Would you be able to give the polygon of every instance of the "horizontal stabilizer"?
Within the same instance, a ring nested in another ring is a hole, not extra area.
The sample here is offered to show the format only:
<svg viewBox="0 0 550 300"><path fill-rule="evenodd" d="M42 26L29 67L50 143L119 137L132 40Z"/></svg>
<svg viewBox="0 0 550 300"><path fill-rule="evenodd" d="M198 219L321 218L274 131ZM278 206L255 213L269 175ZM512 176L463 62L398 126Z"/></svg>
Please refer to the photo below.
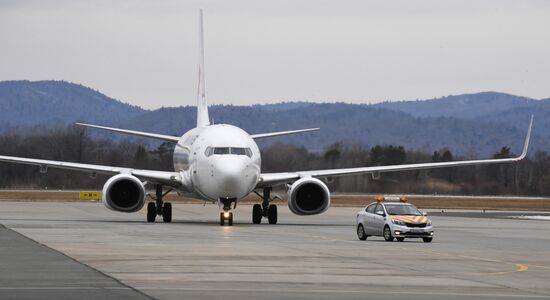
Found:
<svg viewBox="0 0 550 300"><path fill-rule="evenodd" d="M106 130L126 134L140 136L145 137L162 140L176 143L179 141L179 137L164 135L144 132L128 130L109 127L94 125L82 123L76 123L76 125Z"/></svg>
<svg viewBox="0 0 550 300"><path fill-rule="evenodd" d="M254 139L258 139L272 137L283 135L285 135L301 133L319 130L321 128L312 128L308 129L304 129L287 131L275 132L270 133L254 134L250 136Z"/></svg>

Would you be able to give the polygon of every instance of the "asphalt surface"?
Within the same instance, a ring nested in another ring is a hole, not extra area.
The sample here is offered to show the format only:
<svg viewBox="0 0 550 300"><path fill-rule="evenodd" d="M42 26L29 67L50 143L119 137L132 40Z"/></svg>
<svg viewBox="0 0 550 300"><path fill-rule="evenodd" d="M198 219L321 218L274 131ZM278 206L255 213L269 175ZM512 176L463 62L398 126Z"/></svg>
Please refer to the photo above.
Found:
<svg viewBox="0 0 550 300"><path fill-rule="evenodd" d="M436 210L430 210L430 216L452 217L469 218L493 218L507 219L521 217L539 216L550 217L550 213L546 212L524 212L515 211L511 212L501 211L477 211L457 210L440 209Z"/></svg>
<svg viewBox="0 0 550 300"><path fill-rule="evenodd" d="M292 215L285 206L279 206L279 225L251 225L251 206L242 205L237 208L234 227L219 227L217 207L210 205L174 204L173 223L145 223L145 213L123 214L109 211L97 203L46 203L0 202L0 223L11 229L0 229L0 271L0 299L20 298L51 299L74 298L91 299L122 298L127 295L133 298L145 297L141 293L157 299L411 299L550 299L550 222L507 218L501 211L493 219L490 212L480 217L470 212L453 212L452 216L433 212L432 220L437 229L433 243L423 243L420 239L389 243L378 237L359 242L355 235L355 215L358 209L334 207L323 215L306 217ZM87 289L61 289L66 286L82 287ZM52 287L34 290L21 287Z"/></svg>
<svg viewBox="0 0 550 300"><path fill-rule="evenodd" d="M87 266L82 264L63 254L44 246L0 225L0 299L130 299L149 299L151 298Z"/></svg>

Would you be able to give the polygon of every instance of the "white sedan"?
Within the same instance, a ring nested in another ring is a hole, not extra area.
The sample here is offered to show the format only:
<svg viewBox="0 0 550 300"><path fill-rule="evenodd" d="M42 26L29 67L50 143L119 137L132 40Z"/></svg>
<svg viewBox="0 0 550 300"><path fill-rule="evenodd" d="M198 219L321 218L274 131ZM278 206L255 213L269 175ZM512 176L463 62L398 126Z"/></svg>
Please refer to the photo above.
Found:
<svg viewBox="0 0 550 300"><path fill-rule="evenodd" d="M414 205L402 202L388 202L376 201L357 213L357 235L360 240L365 240L370 236L383 236L386 241L392 241L395 239L402 241L406 238L422 238L424 242L431 242L434 235L434 229L431 221L427 218L425 213L421 213Z"/></svg>

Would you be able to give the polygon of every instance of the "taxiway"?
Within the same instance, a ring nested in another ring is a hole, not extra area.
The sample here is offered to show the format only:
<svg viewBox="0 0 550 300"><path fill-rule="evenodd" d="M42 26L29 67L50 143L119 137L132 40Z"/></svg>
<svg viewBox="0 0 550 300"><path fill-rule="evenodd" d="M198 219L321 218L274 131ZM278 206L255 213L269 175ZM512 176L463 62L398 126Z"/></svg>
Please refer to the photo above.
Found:
<svg viewBox="0 0 550 300"><path fill-rule="evenodd" d="M368 297L379 299L518 299L550 298L550 233L548 221L508 218L506 213L500 212L493 218L489 212L482 215L465 212L434 212L430 215L436 227L434 242L428 244L418 240L387 243L381 237L360 241L355 236L355 214L359 208L333 207L322 215L307 217L292 215L285 206L279 206L279 225L251 225L251 205L242 205L236 210L234 227L219 227L217 206L192 204L174 204L173 223L146 223L144 213L124 214L108 211L99 203L76 203L0 202L0 223L6 228L0 228L0 270L0 299L49 298L95 298L216 299L361 299Z"/></svg>

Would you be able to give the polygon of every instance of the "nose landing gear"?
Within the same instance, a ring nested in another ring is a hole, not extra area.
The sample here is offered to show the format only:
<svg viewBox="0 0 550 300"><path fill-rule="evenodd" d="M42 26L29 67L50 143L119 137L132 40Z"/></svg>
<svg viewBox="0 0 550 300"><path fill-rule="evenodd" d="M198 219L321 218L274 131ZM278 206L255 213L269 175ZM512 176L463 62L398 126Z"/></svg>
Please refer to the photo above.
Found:
<svg viewBox="0 0 550 300"><path fill-rule="evenodd" d="M163 221L167 223L171 222L172 218L172 205L168 202L164 203L162 199L168 193L173 190L171 189L164 193L163 194L162 185L156 185L156 197L151 197L156 203L149 202L147 206L147 222L155 222L156 216L158 215L163 217Z"/></svg>
<svg viewBox="0 0 550 300"><path fill-rule="evenodd" d="M252 220L254 224L260 224L263 216L267 218L269 224L276 224L278 217L277 206L269 203L273 200L270 196L271 187L267 187L263 189L263 196L256 192L255 193L263 199L262 204L255 204L253 207L252 216Z"/></svg>
<svg viewBox="0 0 550 300"><path fill-rule="evenodd" d="M225 225L225 221L227 221L227 225L230 226L234 225L233 224L233 212L229 212L228 211L224 212L221 212L220 215L220 226L224 226Z"/></svg>
<svg viewBox="0 0 550 300"><path fill-rule="evenodd" d="M224 226L226 221L228 226L232 226L233 224L233 213L231 210L231 205L234 204L232 209L236 208L237 203L235 198L220 198L221 205L222 203L223 205L223 212L220 212L220 226Z"/></svg>

